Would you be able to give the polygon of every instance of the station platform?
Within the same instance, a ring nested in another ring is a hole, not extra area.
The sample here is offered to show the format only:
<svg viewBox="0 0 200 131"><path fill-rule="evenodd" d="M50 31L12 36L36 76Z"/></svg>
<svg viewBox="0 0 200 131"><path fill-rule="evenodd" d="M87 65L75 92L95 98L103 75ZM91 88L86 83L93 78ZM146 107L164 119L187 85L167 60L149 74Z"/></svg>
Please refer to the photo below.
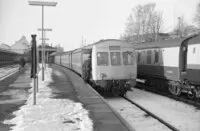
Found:
<svg viewBox="0 0 200 131"><path fill-rule="evenodd" d="M93 121L94 125L94 130L97 131L133 131L133 130L124 119L107 104L107 103L91 86L84 82L82 78L75 73L70 70L66 68L55 65L52 65L53 70L59 70L63 73L64 73L67 78L68 81L73 85L74 89L71 89L65 88L68 87L66 82L62 82L67 80L66 79L65 77L60 77L53 73L54 84L58 85L56 87L62 89L60 93L61 94L63 94L62 90L66 90L68 95L64 96L69 96L68 99L71 95L72 99L74 97L79 100L90 113L90 117ZM72 90L76 91L74 93ZM67 91L67 90L71 90L71 91Z"/></svg>
<svg viewBox="0 0 200 131"><path fill-rule="evenodd" d="M52 68L52 72L51 77L52 77L52 81L49 86L51 89L52 95L52 99L69 99L76 102L82 103L83 107L89 112L89 118L92 120L93 124L93 130L96 131L134 131L134 129L116 112L110 107L107 103L91 86L84 82L82 78L72 71L64 67L59 66L55 65L49 65L49 68ZM29 66L27 65L23 72L18 75L17 81L10 85L15 85L15 87L20 88L20 87L25 88L29 88L31 87L26 84L31 82L30 81L30 64ZM25 104L24 100L19 100L22 102L17 106L23 106L21 105ZM1 128L1 123L0 125L0 129L3 129L7 130L5 128ZM20 80L22 80L25 82L20 82L20 86L19 83ZM11 118L14 117L13 115ZM6 127L5 125L2 126Z"/></svg>

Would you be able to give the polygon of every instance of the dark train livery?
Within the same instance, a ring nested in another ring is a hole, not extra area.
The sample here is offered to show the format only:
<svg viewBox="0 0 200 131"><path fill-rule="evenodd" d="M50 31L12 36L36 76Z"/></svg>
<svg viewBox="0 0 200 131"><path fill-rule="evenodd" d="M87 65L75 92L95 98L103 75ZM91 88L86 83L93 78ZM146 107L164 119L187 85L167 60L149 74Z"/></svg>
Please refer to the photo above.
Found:
<svg viewBox="0 0 200 131"><path fill-rule="evenodd" d="M150 85L157 88L164 89L168 88L170 92L175 95L179 95L183 92L186 92L190 98L200 98L200 35L196 35L191 37L185 38L177 38L177 39L161 41L153 43L149 43L135 44L136 51L137 55L138 71L138 78L144 80L146 85Z"/></svg>
<svg viewBox="0 0 200 131"><path fill-rule="evenodd" d="M130 86L134 86L136 82L137 70L136 55L134 49L132 45L125 42L126 41L111 39L107 39L109 40L102 40L93 44L86 46L82 48L67 52L61 53L55 53L50 56L52 61L57 64L60 65L64 66L71 69L81 75L85 81L91 81L100 88L104 91L122 95L126 93L126 92Z"/></svg>
<svg viewBox="0 0 200 131"><path fill-rule="evenodd" d="M18 63L19 59L20 59L20 55L17 53L2 49L0 49L0 67L7 65L15 64Z"/></svg>

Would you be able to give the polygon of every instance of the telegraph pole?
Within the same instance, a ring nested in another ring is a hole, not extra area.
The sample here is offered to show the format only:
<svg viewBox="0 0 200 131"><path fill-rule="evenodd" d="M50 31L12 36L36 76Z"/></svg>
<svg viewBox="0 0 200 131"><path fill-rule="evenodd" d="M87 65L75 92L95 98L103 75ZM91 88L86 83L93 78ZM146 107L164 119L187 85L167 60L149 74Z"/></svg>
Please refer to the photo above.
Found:
<svg viewBox="0 0 200 131"><path fill-rule="evenodd" d="M181 28L180 30L181 26L181 20L180 22L181 18L182 17L178 17L178 27L177 36L180 37L181 37Z"/></svg>

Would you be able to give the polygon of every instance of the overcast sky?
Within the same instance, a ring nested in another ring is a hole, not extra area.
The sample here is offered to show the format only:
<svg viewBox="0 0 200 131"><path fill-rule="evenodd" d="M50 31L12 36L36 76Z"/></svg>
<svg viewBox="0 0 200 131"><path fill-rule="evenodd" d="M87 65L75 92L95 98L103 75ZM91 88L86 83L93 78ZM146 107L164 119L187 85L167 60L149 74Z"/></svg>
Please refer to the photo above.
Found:
<svg viewBox="0 0 200 131"><path fill-rule="evenodd" d="M189 24L193 24L193 19L197 4L199 0L53 0L58 3L56 7L45 7L44 12L44 28L52 28L53 32L47 32L46 35L50 40L47 42L54 45L59 44L64 47L65 51L70 50L80 47L81 43L82 37L84 38L87 44L98 41L101 39L118 39L123 32L124 32L126 20L131 12L131 9L139 4L145 4L151 2L156 2L156 9L163 11L163 16L165 20L165 32L171 31L175 25L177 21L177 17L184 15L184 17ZM41 13L42 9L38 6L31 6L28 4L28 0L0 0L0 43L5 43L11 45L21 38L22 35L25 35L30 42L31 40L30 34L37 34L37 39L41 38L41 32L36 31L39 27L40 29L42 25L41 19L42 17ZM38 40L38 44L42 41Z"/></svg>

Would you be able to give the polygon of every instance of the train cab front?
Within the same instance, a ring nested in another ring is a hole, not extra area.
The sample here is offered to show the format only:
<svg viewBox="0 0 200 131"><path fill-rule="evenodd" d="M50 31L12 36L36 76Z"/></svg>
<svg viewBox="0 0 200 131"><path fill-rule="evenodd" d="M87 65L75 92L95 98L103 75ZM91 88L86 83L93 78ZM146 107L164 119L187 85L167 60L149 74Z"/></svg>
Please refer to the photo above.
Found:
<svg viewBox="0 0 200 131"><path fill-rule="evenodd" d="M136 76L137 72L136 67L136 62L134 62L134 60L133 53L129 52L128 53L124 51L125 52L120 51L104 52L100 52L100 51L96 53L96 60L97 61L93 60L92 66L92 75L94 82L95 80L96 85L99 85L99 90L100 88L101 92L109 92L115 95L122 95L126 94L126 92L136 85Z"/></svg>

